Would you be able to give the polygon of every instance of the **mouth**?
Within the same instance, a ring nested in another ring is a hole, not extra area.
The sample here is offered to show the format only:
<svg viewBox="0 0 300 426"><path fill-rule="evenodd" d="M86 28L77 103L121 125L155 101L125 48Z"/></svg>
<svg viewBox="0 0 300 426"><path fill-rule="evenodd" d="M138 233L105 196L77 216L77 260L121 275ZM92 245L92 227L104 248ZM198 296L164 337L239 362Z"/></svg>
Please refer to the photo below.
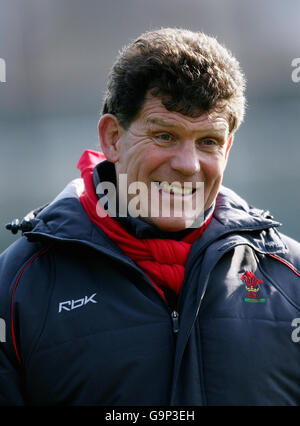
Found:
<svg viewBox="0 0 300 426"><path fill-rule="evenodd" d="M186 182L182 185L178 182L174 182L170 184L168 182L164 181L157 181L155 182L154 182L160 192L163 192L169 194L173 196L179 196L183 197L192 195L196 192L196 188L191 187L193 186L192 182Z"/></svg>

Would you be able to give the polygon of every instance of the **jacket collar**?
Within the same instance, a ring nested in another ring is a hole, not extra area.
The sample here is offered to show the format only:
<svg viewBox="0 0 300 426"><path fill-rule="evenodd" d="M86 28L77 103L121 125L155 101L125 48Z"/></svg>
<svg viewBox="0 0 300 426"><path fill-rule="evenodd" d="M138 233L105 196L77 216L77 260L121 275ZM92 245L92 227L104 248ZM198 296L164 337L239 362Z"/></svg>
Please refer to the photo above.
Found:
<svg viewBox="0 0 300 426"><path fill-rule="evenodd" d="M236 229L254 229L258 228L259 229L273 227L278 227L282 225L280 222L274 220L268 211L261 210L251 206L233 191L226 187L222 186L216 201L215 218L227 228Z"/></svg>

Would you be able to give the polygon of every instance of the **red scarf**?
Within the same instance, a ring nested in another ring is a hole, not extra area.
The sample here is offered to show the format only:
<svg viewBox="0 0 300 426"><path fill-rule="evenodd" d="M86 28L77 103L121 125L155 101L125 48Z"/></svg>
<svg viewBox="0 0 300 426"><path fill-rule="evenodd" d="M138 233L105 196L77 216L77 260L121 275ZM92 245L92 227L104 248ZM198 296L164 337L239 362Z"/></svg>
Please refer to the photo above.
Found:
<svg viewBox="0 0 300 426"><path fill-rule="evenodd" d="M99 226L120 249L130 258L144 271L158 291L164 297L163 288L167 286L171 288L178 296L184 278L185 266L192 244L201 236L211 220L212 214L201 227L196 229L179 241L168 239L138 239L125 230L116 220L108 216L100 218L96 211L97 202L99 207L98 199L95 191L93 177L93 170L96 165L106 159L103 153L92 150L86 150L81 157L78 163L78 168L81 172L85 187L85 192L80 196L80 200L90 219Z"/></svg>

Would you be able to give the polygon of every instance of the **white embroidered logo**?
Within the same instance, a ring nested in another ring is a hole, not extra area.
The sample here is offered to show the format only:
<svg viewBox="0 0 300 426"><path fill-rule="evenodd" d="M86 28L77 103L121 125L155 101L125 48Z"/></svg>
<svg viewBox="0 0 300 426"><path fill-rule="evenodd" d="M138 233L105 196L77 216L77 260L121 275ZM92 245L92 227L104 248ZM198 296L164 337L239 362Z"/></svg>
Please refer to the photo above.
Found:
<svg viewBox="0 0 300 426"><path fill-rule="evenodd" d="M83 306L90 302L93 303L98 303L97 301L93 299L96 294L97 293L95 293L90 296L91 297L85 296L82 298L75 300L70 300L62 302L59 303L59 308L58 312L60 313L63 310L69 311Z"/></svg>

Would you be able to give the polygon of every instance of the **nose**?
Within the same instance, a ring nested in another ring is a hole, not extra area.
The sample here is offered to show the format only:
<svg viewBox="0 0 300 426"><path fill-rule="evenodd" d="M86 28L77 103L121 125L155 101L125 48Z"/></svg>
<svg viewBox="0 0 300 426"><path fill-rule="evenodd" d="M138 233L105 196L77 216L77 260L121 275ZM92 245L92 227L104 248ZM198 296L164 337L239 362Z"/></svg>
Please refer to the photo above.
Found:
<svg viewBox="0 0 300 426"><path fill-rule="evenodd" d="M200 163L199 154L193 142L191 141L187 141L179 147L171 158L171 167L178 172L183 175L188 176L192 176L200 171Z"/></svg>

